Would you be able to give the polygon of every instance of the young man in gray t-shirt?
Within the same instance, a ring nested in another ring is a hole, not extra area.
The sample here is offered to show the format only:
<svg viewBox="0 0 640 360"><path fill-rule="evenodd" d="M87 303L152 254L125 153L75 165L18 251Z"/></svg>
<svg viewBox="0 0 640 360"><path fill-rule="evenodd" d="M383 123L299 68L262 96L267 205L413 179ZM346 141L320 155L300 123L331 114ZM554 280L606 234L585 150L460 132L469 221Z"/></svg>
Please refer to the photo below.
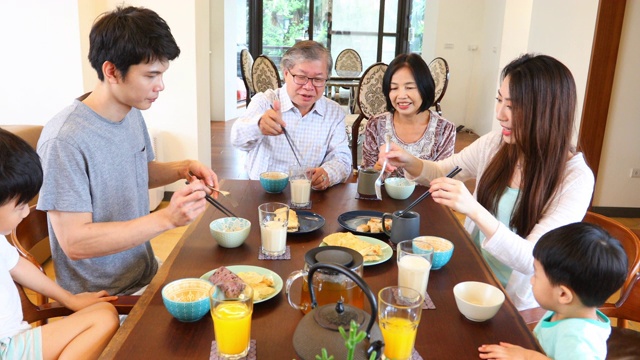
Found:
<svg viewBox="0 0 640 360"><path fill-rule="evenodd" d="M85 94L59 113L45 126L38 144L38 152L43 162L44 180L37 208L48 212L51 247L58 283L73 293L105 289L111 294L133 294L151 282L158 268L149 240L167 230L188 224L206 209L205 192L210 192L205 185L218 187L217 176L210 168L196 161L155 162L148 132L140 110L149 109L164 88L163 74L180 52L166 22L151 10L137 7L119 7L112 12L104 14L94 23L90 35L89 59L100 81L91 93ZM187 178L191 184L174 193L168 207L150 214L148 208L148 189L172 183Z"/></svg>

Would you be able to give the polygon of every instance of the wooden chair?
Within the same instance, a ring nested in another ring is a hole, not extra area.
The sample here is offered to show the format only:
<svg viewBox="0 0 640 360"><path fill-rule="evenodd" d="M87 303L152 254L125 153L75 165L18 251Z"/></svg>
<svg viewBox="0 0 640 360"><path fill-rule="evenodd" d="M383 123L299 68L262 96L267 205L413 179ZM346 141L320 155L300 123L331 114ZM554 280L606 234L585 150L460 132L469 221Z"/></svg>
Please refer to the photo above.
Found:
<svg viewBox="0 0 640 360"><path fill-rule="evenodd" d="M348 48L341 51L336 58L335 65L334 64L335 71L337 76L358 77L362 72L363 68L362 59L356 50ZM350 109L351 113L355 113L355 101L350 101L354 99L356 91L353 87L348 88L346 87L342 87L349 90L349 103L352 104ZM336 89L335 93L339 95L339 89Z"/></svg>
<svg viewBox="0 0 640 360"><path fill-rule="evenodd" d="M250 53L247 49L242 49L240 55L241 69L241 73L245 87L246 91L246 105L248 106L250 102L251 98L255 93L252 77L252 68L254 60Z"/></svg>
<svg viewBox="0 0 640 360"><path fill-rule="evenodd" d="M20 255L32 263L44 273L41 262L47 260L50 256L50 249L47 253L43 254L44 247L49 247L48 237L47 216L45 212L36 209L34 205L30 207L30 213L12 232L8 238L9 242L17 249ZM30 300L21 284L15 283L20 295L24 320L37 325L45 324L49 318L71 315L72 311L55 302L49 302L48 298L42 294L34 292L34 297L35 303ZM139 296L119 296L118 300L113 303L120 314L128 314L133 306L136 302Z"/></svg>
<svg viewBox="0 0 640 360"><path fill-rule="evenodd" d="M361 133L363 133L368 119L376 115L386 111L386 99L382 90L382 83L385 71L389 65L381 62L372 65L366 69L361 78L358 89L357 104L360 110L360 114L353 114L347 115L345 119L347 135L349 139L352 155L352 164L354 171L358 169L358 144L362 142Z"/></svg>
<svg viewBox="0 0 640 360"><path fill-rule="evenodd" d="M617 319L617 325L613 328L607 343L608 350L607 359L640 359L640 332L628 328L628 321L640 322L640 240L636 234L619 222L605 216L588 211L583 221L599 225L621 242L628 257L629 274L620 291L620 295L616 303L606 303L599 309L608 317Z"/></svg>
<svg viewBox="0 0 640 360"><path fill-rule="evenodd" d="M363 71L363 66L361 58L357 51L353 49L348 48L341 51L336 58L335 65L335 71L338 76L357 76Z"/></svg>
<svg viewBox="0 0 640 360"><path fill-rule="evenodd" d="M275 90L279 88L281 84L281 80L275 63L265 55L260 55L255 60L252 67L251 74L253 84L255 92L264 92L269 89Z"/></svg>
<svg viewBox="0 0 640 360"><path fill-rule="evenodd" d="M440 105L442 98L443 98L447 88L450 74L448 64L442 57L437 57L429 63L429 67L430 71L435 83L435 90L434 105L439 115L442 115L441 105Z"/></svg>

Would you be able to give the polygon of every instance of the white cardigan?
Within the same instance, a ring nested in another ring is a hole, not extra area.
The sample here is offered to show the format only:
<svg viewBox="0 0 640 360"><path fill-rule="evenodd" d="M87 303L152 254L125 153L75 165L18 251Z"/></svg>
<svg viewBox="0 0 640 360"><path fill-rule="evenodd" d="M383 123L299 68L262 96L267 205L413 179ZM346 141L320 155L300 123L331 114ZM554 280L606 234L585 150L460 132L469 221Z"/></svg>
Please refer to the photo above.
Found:
<svg viewBox="0 0 640 360"><path fill-rule="evenodd" d="M506 288L507 293L518 310L522 310L539 306L532 294L530 278L533 274L533 261L532 250L538 239L548 231L567 224L581 221L589 206L594 188L594 176L584 159L582 153L576 153L567 163L564 177L557 192L550 200L539 221L526 238L522 238L501 223L493 236L484 240L480 245L497 259L513 269ZM423 184L428 184L429 180L444 176L456 165L463 169L456 178L462 180L476 178L476 190L473 195L477 198L478 182L490 161L500 146L502 137L501 132L497 131L482 136L459 153L438 162L424 161L422 173L414 180ZM470 234L479 231L474 223L468 217L464 227Z"/></svg>

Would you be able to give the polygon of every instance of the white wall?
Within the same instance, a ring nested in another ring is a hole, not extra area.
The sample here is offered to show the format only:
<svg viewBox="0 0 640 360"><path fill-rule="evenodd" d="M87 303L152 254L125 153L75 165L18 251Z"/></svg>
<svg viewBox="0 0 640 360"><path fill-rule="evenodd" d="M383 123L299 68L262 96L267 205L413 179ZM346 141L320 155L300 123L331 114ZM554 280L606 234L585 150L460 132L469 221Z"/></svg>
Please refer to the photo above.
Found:
<svg viewBox="0 0 640 360"><path fill-rule="evenodd" d="M2 36L8 50L0 59L0 68L5 70L0 96L2 103L0 110L0 124L44 124L75 98L87 91L91 91L98 78L88 63L88 33L95 17L123 3L118 0L110 0L90 3L82 0L59 0L54 2L43 0L16 1L2 2L0 6L0 32L14 36ZM164 74L165 89L151 109L143 112L148 126L160 130L165 146L166 161L196 159L206 164L211 165L209 86L209 0L174 1L168 0L130 0L125 4L147 7L155 11L167 21L181 50L180 56L172 62L168 71ZM172 191L184 185L177 183L167 189Z"/></svg>
<svg viewBox="0 0 640 360"><path fill-rule="evenodd" d="M535 0L533 4L533 9L531 21L531 31L529 41L529 51L547 54L556 58L567 66L573 74L576 83L577 91L576 126L574 131L578 131L581 117L589 66L598 5L598 0Z"/></svg>
<svg viewBox="0 0 640 360"><path fill-rule="evenodd" d="M611 207L625 207L640 208L640 178L629 178L631 168L640 168L640 104L638 97L640 90L640 49L637 45L640 32L640 1L627 1L619 51L605 136L596 186L596 190L593 202L594 206Z"/></svg>
<svg viewBox="0 0 640 360"><path fill-rule="evenodd" d="M425 9L425 28L423 40L423 57L427 63L435 57L442 57L447 61L450 69L450 78L446 92L441 104L444 117L458 125L467 125L468 121L466 108L469 98L474 95L469 92L470 84L474 79L472 74L478 51L469 51L469 45L480 46L483 22L482 16L477 16L484 11L485 1L471 0L428 0Z"/></svg>
<svg viewBox="0 0 640 360"><path fill-rule="evenodd" d="M210 17L211 19L211 56L210 60L211 68L211 84L213 84L211 94L211 119L216 120L230 120L237 117L237 103L236 82L237 78L236 37L236 29L235 22L237 9L235 0L212 0L216 5L212 4ZM219 6L221 1L225 4L221 7ZM225 86L215 86L221 84Z"/></svg>
<svg viewBox="0 0 640 360"><path fill-rule="evenodd" d="M42 0L9 0L0 2L0 29L3 50L0 59L0 67L3 71L0 93L0 124L37 124L44 125L49 119L83 92L82 73L78 70L81 68L77 0L60 0L53 2Z"/></svg>

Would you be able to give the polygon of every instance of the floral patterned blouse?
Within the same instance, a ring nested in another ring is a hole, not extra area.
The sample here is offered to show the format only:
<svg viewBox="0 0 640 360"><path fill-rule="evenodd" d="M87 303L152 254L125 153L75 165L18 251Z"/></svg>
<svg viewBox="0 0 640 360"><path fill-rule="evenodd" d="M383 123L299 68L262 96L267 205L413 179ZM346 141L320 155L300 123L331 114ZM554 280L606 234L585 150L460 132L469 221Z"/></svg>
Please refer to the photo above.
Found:
<svg viewBox="0 0 640 360"><path fill-rule="evenodd" d="M393 125L393 113L387 112L374 116L367 122L363 146L362 167L366 168L373 167L377 161L380 147L385 143L385 134L391 133L391 140L412 154L422 159L435 161L447 158L453 154L456 136L456 129L454 124L439 115L434 111L430 110L430 120L424 133L416 142L407 143L398 138ZM397 169L388 177L404 177L403 169Z"/></svg>

